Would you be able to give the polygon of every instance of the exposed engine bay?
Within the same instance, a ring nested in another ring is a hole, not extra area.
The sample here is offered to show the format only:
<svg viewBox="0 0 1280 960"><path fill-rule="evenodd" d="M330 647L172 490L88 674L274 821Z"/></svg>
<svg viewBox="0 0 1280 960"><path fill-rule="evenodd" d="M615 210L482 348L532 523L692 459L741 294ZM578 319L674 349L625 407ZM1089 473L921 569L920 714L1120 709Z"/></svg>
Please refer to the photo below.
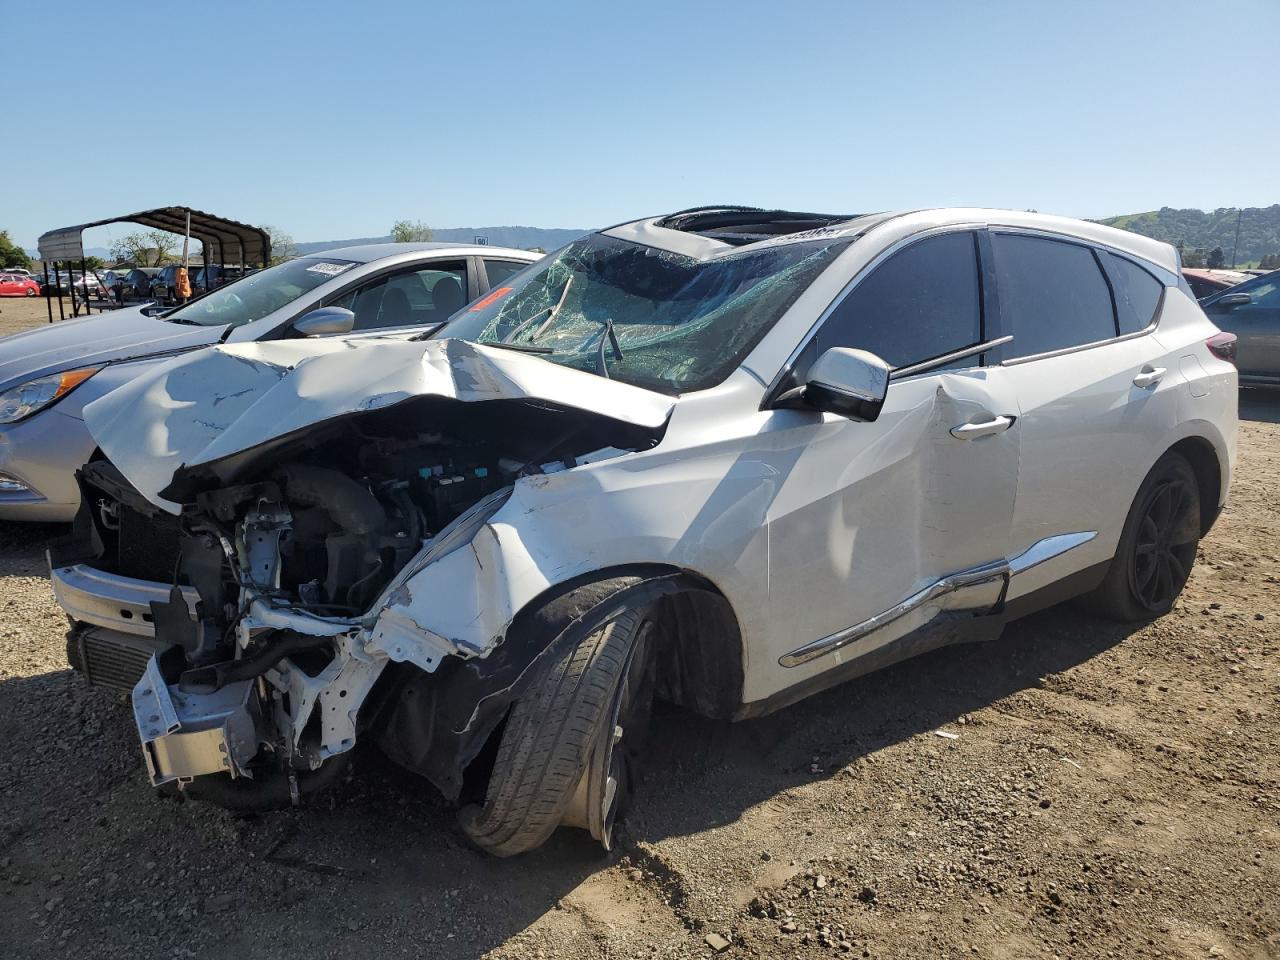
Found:
<svg viewBox="0 0 1280 960"><path fill-rule="evenodd" d="M176 516L143 497L108 459L95 460L80 471L83 504L74 536L50 553L54 567L76 564L169 587L168 600L150 602L155 652L131 695L152 783L219 793L217 800L250 806L293 800L332 777L332 759L349 751L360 733L371 727L393 757L431 778L447 795L456 796L467 764L483 746L486 724L466 724L477 700L512 682L512 672L470 673L444 690L421 691L423 673L457 674L462 661L491 652L462 649L407 622L391 608L410 576L469 542L519 483L654 445L656 432L530 399L468 404L436 397L421 397L387 408L346 415L196 469L178 471L164 495L182 508ZM405 739L397 708L411 698L440 698L441 731Z"/></svg>

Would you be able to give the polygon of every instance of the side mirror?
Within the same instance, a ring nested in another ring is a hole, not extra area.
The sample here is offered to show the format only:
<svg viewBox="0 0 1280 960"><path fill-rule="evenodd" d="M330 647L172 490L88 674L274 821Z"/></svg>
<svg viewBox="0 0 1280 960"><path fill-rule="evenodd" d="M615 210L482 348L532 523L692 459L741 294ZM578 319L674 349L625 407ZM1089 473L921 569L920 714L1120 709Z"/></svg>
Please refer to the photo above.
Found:
<svg viewBox="0 0 1280 960"><path fill-rule="evenodd" d="M878 418L887 393L891 369L885 361L870 352L844 347L831 347L812 364L802 388L804 405L809 408L836 414L852 420L870 422Z"/></svg>
<svg viewBox="0 0 1280 960"><path fill-rule="evenodd" d="M292 329L301 336L313 336L343 334L348 333L354 328L355 314L349 309L333 306L313 309L292 323Z"/></svg>
<svg viewBox="0 0 1280 960"><path fill-rule="evenodd" d="M1231 307L1248 304L1252 303L1252 298L1250 294L1241 292L1242 293L1226 293L1217 300L1216 304L1220 306Z"/></svg>

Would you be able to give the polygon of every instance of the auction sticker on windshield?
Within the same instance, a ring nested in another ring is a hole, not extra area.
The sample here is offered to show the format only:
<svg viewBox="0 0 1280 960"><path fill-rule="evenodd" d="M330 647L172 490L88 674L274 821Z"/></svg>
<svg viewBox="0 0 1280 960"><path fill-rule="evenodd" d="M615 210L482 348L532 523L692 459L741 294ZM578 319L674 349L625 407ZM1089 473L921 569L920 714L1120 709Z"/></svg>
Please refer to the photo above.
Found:
<svg viewBox="0 0 1280 960"><path fill-rule="evenodd" d="M307 271L319 273L332 277L340 274L354 265L350 263L338 263L320 262L307 267Z"/></svg>
<svg viewBox="0 0 1280 960"><path fill-rule="evenodd" d="M478 312L482 311L495 302L510 293L514 288L507 286L496 289L477 302L470 308L470 312Z"/></svg>

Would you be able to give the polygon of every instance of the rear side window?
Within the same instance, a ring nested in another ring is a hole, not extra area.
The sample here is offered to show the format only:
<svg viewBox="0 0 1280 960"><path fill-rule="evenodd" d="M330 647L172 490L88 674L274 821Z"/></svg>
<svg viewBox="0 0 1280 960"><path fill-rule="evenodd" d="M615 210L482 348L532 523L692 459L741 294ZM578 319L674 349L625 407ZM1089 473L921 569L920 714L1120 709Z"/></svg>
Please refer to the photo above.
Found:
<svg viewBox="0 0 1280 960"><path fill-rule="evenodd" d="M525 262L486 259L484 261L488 282L491 288L498 288L511 276L528 266Z"/></svg>
<svg viewBox="0 0 1280 960"><path fill-rule="evenodd" d="M1145 329L1153 320L1163 292L1163 285L1147 271L1132 261L1104 251L1101 255L1106 266L1114 294L1119 333L1123 335Z"/></svg>
<svg viewBox="0 0 1280 960"><path fill-rule="evenodd" d="M1029 236L996 233L991 235L1002 315L1015 338L1008 348L1010 359L1040 354L1113 338L1117 332L1110 291L1092 249L1077 244Z"/></svg>
<svg viewBox="0 0 1280 960"><path fill-rule="evenodd" d="M431 266L377 278L362 286L342 293L327 304L351 309L356 315L353 329L357 331L441 323L465 304L466 266L461 262L437 263Z"/></svg>
<svg viewBox="0 0 1280 960"><path fill-rule="evenodd" d="M832 346L851 347L871 351L897 369L981 342L981 311L975 235L969 231L930 237L912 244L876 267L833 311L816 335L816 356ZM979 360L970 357L959 363L974 367Z"/></svg>

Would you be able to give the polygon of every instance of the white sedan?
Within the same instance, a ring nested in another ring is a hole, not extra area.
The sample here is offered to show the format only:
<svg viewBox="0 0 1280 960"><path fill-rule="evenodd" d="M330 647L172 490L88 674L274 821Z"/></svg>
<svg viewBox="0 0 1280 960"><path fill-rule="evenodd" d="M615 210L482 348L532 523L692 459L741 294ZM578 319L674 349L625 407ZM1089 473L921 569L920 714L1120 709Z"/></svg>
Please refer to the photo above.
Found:
<svg viewBox="0 0 1280 960"><path fill-rule="evenodd" d="M295 800L332 779L358 738L368 738L462 804L462 826L480 847L504 856L538 846L560 823L585 828L608 846L655 695L718 718L756 717L841 681L950 642L995 637L1009 620L1077 595L1106 616L1134 622L1167 613L1187 580L1198 543L1226 500L1235 452L1237 380L1232 337L1213 327L1185 286L1173 247L1107 226L1028 213L963 208L851 217L709 207L625 224L585 236L493 289L428 341L373 338L227 345L176 359L86 407L85 418L105 458L85 468L81 537L52 551L54 590L72 618L71 659L92 680L129 686L152 782L240 806Z"/></svg>

